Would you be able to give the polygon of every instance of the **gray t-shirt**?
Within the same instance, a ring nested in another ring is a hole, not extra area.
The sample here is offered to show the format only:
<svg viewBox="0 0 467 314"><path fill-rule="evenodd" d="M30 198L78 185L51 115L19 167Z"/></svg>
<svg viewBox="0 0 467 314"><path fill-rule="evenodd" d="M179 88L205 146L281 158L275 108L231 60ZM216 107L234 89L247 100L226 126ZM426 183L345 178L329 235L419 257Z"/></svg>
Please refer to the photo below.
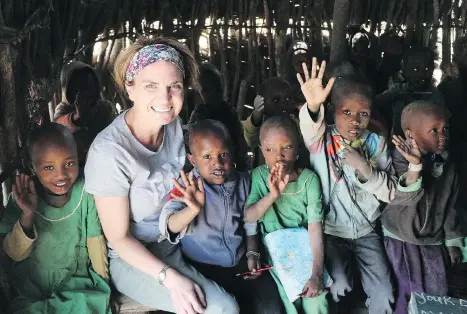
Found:
<svg viewBox="0 0 467 314"><path fill-rule="evenodd" d="M158 224L162 207L167 202L169 194L173 186L172 178L177 178L184 164L186 156L180 119L178 118L164 127L164 136L163 141L157 152L151 151L144 146L134 137L125 121L126 111L119 116L104 130L98 135L90 147L85 168L85 188L88 193L99 196L128 196L130 207L130 231L132 235L143 243L149 243L157 241L160 235ZM110 248L109 257L116 257L116 253Z"/></svg>

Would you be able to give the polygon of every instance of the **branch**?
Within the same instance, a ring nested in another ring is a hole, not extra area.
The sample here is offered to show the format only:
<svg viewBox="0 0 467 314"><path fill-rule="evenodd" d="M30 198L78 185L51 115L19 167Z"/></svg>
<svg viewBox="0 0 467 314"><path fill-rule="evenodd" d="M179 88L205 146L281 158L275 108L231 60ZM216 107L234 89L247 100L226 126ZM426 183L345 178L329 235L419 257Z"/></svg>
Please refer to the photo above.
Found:
<svg viewBox="0 0 467 314"><path fill-rule="evenodd" d="M20 42L27 37L33 31L40 28L48 28L50 25L50 18L49 11L50 13L50 8L41 7L34 12L26 21L23 27L23 29L19 30L18 29L6 26L0 26L0 44L15 44Z"/></svg>

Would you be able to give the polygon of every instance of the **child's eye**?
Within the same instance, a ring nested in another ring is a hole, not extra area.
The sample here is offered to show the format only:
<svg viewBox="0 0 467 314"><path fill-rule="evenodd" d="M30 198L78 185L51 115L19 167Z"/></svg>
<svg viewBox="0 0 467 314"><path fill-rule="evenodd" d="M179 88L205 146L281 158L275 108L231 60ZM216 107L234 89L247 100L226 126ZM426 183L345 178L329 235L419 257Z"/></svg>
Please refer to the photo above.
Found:
<svg viewBox="0 0 467 314"><path fill-rule="evenodd" d="M288 149L286 150L292 149L292 145L287 145L289 146L285 146L284 149Z"/></svg>
<svg viewBox="0 0 467 314"><path fill-rule="evenodd" d="M368 116L368 113L366 112L362 112L360 113L362 116L366 116L364 117Z"/></svg>
<svg viewBox="0 0 467 314"><path fill-rule="evenodd" d="M228 158L229 157L229 153L222 153L221 156L223 158Z"/></svg>
<svg viewBox="0 0 467 314"><path fill-rule="evenodd" d="M267 152L271 152L275 149L269 148L267 148L266 150Z"/></svg>
<svg viewBox="0 0 467 314"><path fill-rule="evenodd" d="M46 166L45 165L44 170L49 171L53 170L53 166Z"/></svg>
<svg viewBox="0 0 467 314"><path fill-rule="evenodd" d="M65 166L69 168L73 167L75 164L74 162L68 162L68 164L67 162Z"/></svg>
<svg viewBox="0 0 467 314"><path fill-rule="evenodd" d="M430 130L434 133L438 133L438 131L439 130L435 129Z"/></svg>
<svg viewBox="0 0 467 314"><path fill-rule="evenodd" d="M212 157L209 155L205 155L204 154L203 159L209 159Z"/></svg>
<svg viewBox="0 0 467 314"><path fill-rule="evenodd" d="M342 112L346 115L350 115L351 114L350 110L345 110Z"/></svg>

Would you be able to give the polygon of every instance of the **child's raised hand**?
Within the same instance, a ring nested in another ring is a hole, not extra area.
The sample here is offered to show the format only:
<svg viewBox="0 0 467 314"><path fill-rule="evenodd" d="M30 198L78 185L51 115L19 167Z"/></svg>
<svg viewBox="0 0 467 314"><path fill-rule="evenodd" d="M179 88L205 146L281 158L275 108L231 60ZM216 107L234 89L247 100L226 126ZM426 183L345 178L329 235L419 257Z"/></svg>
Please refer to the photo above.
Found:
<svg viewBox="0 0 467 314"><path fill-rule="evenodd" d="M414 139L409 139L409 141L405 141L401 136L394 135L392 141L396 148L406 160L410 163L414 165L419 165L421 162L421 152L419 147L417 143Z"/></svg>
<svg viewBox="0 0 467 314"><path fill-rule="evenodd" d="M305 62L302 64L304 72L305 80L304 82L300 73L297 73L297 78L301 86L302 92L307 102L308 107L310 111L314 113L318 112L321 104L325 102L330 92L336 78L331 78L326 86L327 87L323 87L323 79L325 71L326 66L326 62L324 60L322 63L318 73L317 72L317 60L314 56L312 63L311 74Z"/></svg>
<svg viewBox="0 0 467 314"><path fill-rule="evenodd" d="M323 293L324 289L323 278L319 276L312 276L306 283L302 291L301 296L304 297L309 298L313 298L317 297Z"/></svg>
<svg viewBox="0 0 467 314"><path fill-rule="evenodd" d="M281 165L274 165L271 170L268 180L271 195L276 198L277 198L281 195L280 194L284 192L287 185L289 181L290 176L287 174L285 174L284 167Z"/></svg>
<svg viewBox="0 0 467 314"><path fill-rule="evenodd" d="M257 256L251 255L247 260L247 262L248 268L250 272L254 272L259 269L261 268L261 264L259 256ZM244 279L248 280L252 280L256 279L261 276L261 272L257 272L257 273L250 274L243 277Z"/></svg>
<svg viewBox="0 0 467 314"><path fill-rule="evenodd" d="M171 194L172 197L182 202L183 202L195 212L199 213L201 209L205 204L205 192L201 177L198 177L196 181L192 171L187 178L186 173L182 170L180 170L181 176L184 186L183 186L175 179L173 179L173 182L178 191L180 191L183 196L179 196L172 193Z"/></svg>
<svg viewBox="0 0 467 314"><path fill-rule="evenodd" d="M16 183L12 187L13 196L17 204L22 210L24 215L31 217L35 215L37 209L38 197L35 189L35 185L33 181L27 175L21 174L16 175Z"/></svg>

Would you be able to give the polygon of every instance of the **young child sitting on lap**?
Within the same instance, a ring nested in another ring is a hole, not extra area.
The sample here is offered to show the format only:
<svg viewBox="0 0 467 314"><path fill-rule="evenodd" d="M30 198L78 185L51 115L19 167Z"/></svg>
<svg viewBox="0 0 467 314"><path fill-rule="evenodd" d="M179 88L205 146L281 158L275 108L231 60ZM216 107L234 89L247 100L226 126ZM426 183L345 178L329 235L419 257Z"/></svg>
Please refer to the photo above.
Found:
<svg viewBox="0 0 467 314"><path fill-rule="evenodd" d="M227 128L219 121L207 119L198 122L191 126L188 133L188 143L191 154L187 155L194 168L187 176L182 170L180 183L174 180L175 187L171 194L171 199L164 205L160 218L161 233L173 244L180 243L183 254L189 259L191 264L206 277L214 281L236 297L242 313L265 314L283 313L278 293L268 272L253 274L243 277L235 275L261 268L258 234L256 224L243 223L244 208L250 189L250 174L237 171L233 163L232 142Z"/></svg>

